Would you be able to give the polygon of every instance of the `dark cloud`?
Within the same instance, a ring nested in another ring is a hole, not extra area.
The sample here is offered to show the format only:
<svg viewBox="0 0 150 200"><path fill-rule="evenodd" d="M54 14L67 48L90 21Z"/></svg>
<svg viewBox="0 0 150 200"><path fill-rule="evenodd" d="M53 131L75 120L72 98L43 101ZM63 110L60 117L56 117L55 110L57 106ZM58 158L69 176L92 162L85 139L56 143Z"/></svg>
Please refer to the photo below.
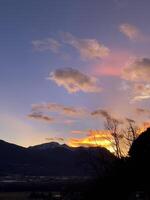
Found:
<svg viewBox="0 0 150 200"><path fill-rule="evenodd" d="M91 113L91 115L96 116L101 116L105 118L111 118L111 116L109 112L103 109L98 109L94 111Z"/></svg>
<svg viewBox="0 0 150 200"><path fill-rule="evenodd" d="M108 111L104 109L98 109L91 113L92 116L98 116L102 117L106 119L115 121L120 124L124 123L122 122L123 121L114 116Z"/></svg>

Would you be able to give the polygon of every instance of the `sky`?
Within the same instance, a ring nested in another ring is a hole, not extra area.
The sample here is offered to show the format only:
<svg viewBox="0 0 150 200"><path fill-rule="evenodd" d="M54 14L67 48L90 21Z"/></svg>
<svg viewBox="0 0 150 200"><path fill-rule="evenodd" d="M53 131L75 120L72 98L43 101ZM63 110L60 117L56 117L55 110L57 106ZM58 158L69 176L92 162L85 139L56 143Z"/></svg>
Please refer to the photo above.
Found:
<svg viewBox="0 0 150 200"><path fill-rule="evenodd" d="M49 141L56 141L70 143L75 146L90 139L89 130L103 130L105 117L108 115L115 118L124 120L128 118L134 119L137 123L143 123L148 124L150 120L150 30L149 22L150 16L150 0L97 0L29 0L25 1L21 0L0 0L0 52L1 56L0 63L0 139L15 143L19 145L28 146ZM103 140L103 133L100 139Z"/></svg>

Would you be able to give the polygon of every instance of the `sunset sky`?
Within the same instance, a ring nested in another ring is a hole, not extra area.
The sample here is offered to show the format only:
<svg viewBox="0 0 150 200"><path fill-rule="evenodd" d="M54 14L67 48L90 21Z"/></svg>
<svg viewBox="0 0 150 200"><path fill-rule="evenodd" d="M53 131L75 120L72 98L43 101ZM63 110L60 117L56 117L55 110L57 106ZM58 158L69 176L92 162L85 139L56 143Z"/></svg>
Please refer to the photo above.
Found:
<svg viewBox="0 0 150 200"><path fill-rule="evenodd" d="M89 130L104 130L103 122L106 114L122 120L129 118L134 119L137 123L150 122L150 10L150 0L25 0L0 0L0 95L0 139L15 143L20 145L27 146L54 140L58 141L62 143L64 139L68 143L72 141L79 143L91 136ZM104 142L102 133L100 140Z"/></svg>

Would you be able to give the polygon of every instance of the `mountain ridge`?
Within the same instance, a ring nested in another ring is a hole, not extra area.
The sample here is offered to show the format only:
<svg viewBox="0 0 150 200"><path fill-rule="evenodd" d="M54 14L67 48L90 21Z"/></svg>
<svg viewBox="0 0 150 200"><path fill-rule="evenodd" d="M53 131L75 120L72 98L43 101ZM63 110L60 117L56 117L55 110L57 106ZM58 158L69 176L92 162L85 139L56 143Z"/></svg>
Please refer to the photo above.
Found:
<svg viewBox="0 0 150 200"><path fill-rule="evenodd" d="M53 142L45 143L29 147L24 147L11 143L3 141L5 140L0 140L0 158L1 162L0 169L0 174L3 175L17 174L26 175L33 175L38 176L36 175L55 176L86 176L90 174L92 170L90 164L92 158L92 163L97 163L98 167L103 167L102 165L103 159L107 160L107 163L111 163L115 159L113 154L108 151L107 149L103 148L94 148L92 147L88 148L82 147L74 148L70 147L65 144L61 144Z"/></svg>

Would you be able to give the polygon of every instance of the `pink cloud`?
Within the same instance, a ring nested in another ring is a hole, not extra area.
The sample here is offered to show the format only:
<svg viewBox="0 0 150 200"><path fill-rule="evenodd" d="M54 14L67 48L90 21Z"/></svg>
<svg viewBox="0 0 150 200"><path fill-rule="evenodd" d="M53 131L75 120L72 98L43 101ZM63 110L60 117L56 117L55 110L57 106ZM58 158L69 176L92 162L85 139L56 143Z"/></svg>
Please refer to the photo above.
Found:
<svg viewBox="0 0 150 200"><path fill-rule="evenodd" d="M113 52L99 64L93 67L92 70L92 74L96 75L97 76L121 76L122 70L126 64L130 59L131 58L131 54L127 52L121 51L123 52L119 51L115 51L117 52Z"/></svg>

